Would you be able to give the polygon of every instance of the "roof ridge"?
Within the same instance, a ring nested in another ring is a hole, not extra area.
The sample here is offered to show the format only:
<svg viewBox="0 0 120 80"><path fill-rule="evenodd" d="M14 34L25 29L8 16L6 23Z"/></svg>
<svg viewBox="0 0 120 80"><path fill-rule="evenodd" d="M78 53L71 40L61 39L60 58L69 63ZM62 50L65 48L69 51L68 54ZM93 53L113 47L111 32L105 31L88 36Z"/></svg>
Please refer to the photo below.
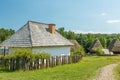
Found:
<svg viewBox="0 0 120 80"><path fill-rule="evenodd" d="M43 24L48 25L48 24L40 22L33 21L29 20L28 23L32 22L33 23Z"/></svg>
<svg viewBox="0 0 120 80"><path fill-rule="evenodd" d="M28 28L30 40L31 46L32 48L32 42L31 33L30 26L30 22L28 20L28 24L27 22L28 26Z"/></svg>

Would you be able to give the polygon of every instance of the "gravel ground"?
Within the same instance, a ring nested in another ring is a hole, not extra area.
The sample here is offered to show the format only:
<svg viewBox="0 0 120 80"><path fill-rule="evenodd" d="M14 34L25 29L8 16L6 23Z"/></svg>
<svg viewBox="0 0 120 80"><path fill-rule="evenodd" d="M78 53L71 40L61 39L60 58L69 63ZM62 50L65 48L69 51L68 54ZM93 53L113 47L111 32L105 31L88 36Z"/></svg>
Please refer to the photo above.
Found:
<svg viewBox="0 0 120 80"><path fill-rule="evenodd" d="M114 77L113 73L113 69L118 65L116 64L111 64L106 66L102 68L101 68L100 72L97 78L93 80L115 80Z"/></svg>

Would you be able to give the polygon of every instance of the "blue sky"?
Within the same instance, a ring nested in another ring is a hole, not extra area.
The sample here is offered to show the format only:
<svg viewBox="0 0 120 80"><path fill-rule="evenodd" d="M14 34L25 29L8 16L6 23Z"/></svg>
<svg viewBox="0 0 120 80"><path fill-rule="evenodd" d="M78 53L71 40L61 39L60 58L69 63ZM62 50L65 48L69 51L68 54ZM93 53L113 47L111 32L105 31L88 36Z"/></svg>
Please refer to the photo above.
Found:
<svg viewBox="0 0 120 80"><path fill-rule="evenodd" d="M57 28L61 27L65 27L66 30L71 30L76 32L80 32L87 33L85 32L102 33L120 33L120 0L0 0L0 27L9 28L13 28L11 29L17 30L25 24L28 20L46 23L55 23Z"/></svg>

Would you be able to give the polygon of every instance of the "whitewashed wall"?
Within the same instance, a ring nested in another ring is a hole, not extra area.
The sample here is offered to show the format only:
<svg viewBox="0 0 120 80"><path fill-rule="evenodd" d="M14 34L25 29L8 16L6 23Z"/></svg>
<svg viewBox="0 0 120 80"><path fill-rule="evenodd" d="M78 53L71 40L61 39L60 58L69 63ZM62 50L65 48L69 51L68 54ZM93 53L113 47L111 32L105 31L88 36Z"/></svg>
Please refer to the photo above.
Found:
<svg viewBox="0 0 120 80"><path fill-rule="evenodd" d="M32 48L32 53L35 53L46 52L52 55L53 56L67 55L70 55L70 46L65 46L67 47L64 46L62 47L39 47L27 48L31 50ZM15 51L17 49L23 49L21 48L9 48L9 53L11 53Z"/></svg>
<svg viewBox="0 0 120 80"><path fill-rule="evenodd" d="M45 52L49 53L53 56L54 56L58 55L56 56L64 55L69 55L70 53L70 47L68 46L66 47L39 47L41 48L38 47L32 48L32 52L34 53Z"/></svg>

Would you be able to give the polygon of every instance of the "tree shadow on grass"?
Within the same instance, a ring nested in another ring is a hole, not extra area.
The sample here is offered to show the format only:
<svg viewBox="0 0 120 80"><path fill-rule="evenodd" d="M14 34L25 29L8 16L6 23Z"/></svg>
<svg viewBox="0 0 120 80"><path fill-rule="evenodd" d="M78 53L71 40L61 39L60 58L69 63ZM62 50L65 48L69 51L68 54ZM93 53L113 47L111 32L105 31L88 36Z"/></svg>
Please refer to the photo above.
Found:
<svg viewBox="0 0 120 80"><path fill-rule="evenodd" d="M3 73L14 72L14 71L6 69L0 69L0 73Z"/></svg>

